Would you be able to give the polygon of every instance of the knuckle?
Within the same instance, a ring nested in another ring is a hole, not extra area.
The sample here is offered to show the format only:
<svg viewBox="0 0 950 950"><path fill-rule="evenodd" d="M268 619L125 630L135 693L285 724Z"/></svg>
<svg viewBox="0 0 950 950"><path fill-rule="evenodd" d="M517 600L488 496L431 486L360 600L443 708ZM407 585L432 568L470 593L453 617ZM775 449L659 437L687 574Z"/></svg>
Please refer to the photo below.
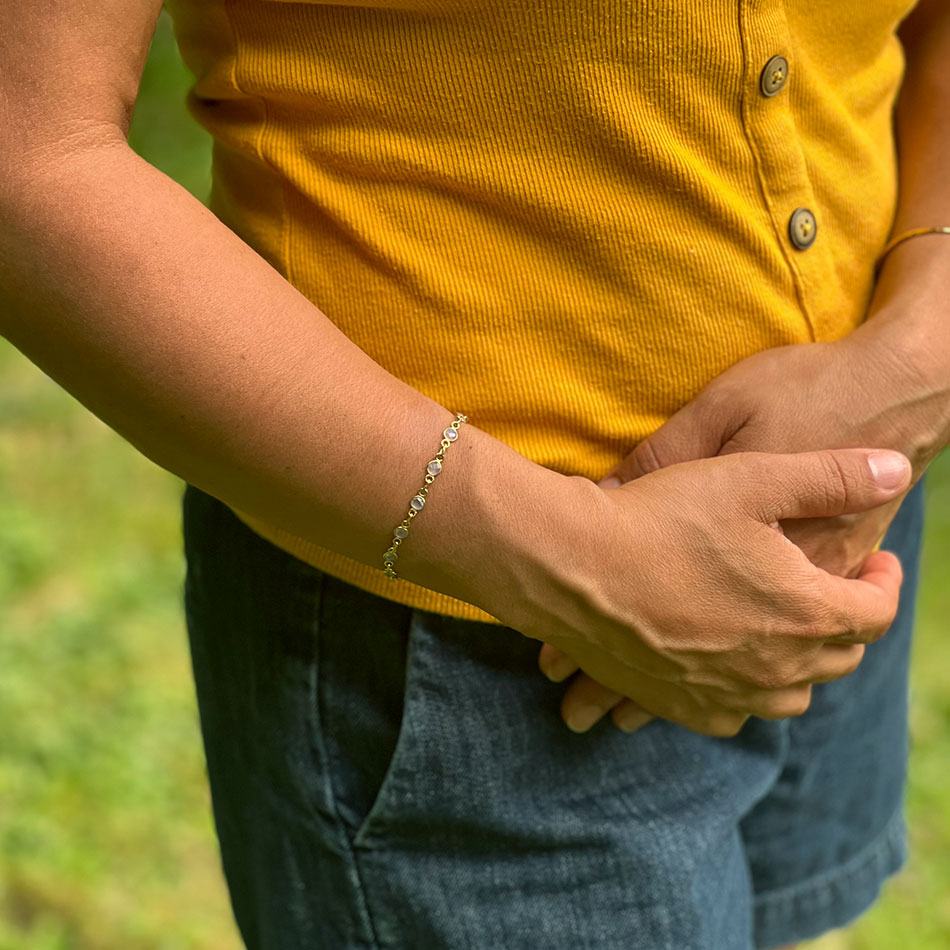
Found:
<svg viewBox="0 0 950 950"><path fill-rule="evenodd" d="M864 643L872 643L882 638L889 628L893 618L883 618L879 616L852 616L843 619L840 623L834 625L834 630L828 635L830 639L845 639L853 642Z"/></svg>
<svg viewBox="0 0 950 950"><path fill-rule="evenodd" d="M750 677L751 684L761 690L766 690L770 691L780 689L787 686L794 681L795 673L790 667L783 663L774 663L762 667L754 671Z"/></svg>
<svg viewBox="0 0 950 950"><path fill-rule="evenodd" d="M767 714L762 718L781 719L800 716L805 713L811 705L811 686L803 688L790 690L783 694L770 697L766 702Z"/></svg>
<svg viewBox="0 0 950 950"><path fill-rule="evenodd" d="M863 644L854 644L848 648L848 654L841 666L841 676L845 676L849 675L857 670L863 660L865 648Z"/></svg>
<svg viewBox="0 0 950 950"><path fill-rule="evenodd" d="M711 730L709 734L716 737L729 738L736 736L742 728L745 722L747 717L739 714L725 713L714 716L708 723Z"/></svg>
<svg viewBox="0 0 950 950"><path fill-rule="evenodd" d="M801 685L811 686L817 683L824 683L833 682L854 673L860 665L863 659L865 651L865 645L861 643L843 644L836 644L832 643L825 646L822 651L822 655L816 667L807 672L802 678Z"/></svg>
<svg viewBox="0 0 950 950"><path fill-rule="evenodd" d="M846 632L848 628L842 621L832 602L832 595L826 583L826 575L819 571L809 571L797 584L793 595L788 598L790 602L797 601L798 609L793 612L796 619L796 634L807 639L820 639Z"/></svg>
<svg viewBox="0 0 950 950"><path fill-rule="evenodd" d="M850 643L867 644L872 643L880 637L876 634L864 629L849 628L833 636L827 638L828 642L833 643L837 642L846 644Z"/></svg>
<svg viewBox="0 0 950 950"><path fill-rule="evenodd" d="M716 385L707 385L697 396L696 401L710 416L717 417L725 416L730 419L744 415L748 416L750 408L745 405L749 394L745 388L727 385L720 382Z"/></svg>
<svg viewBox="0 0 950 950"><path fill-rule="evenodd" d="M821 489L825 494L823 500L826 504L826 510L828 515L838 515L844 513L848 508L851 495L851 481L838 456L832 452L821 452L819 456L819 465L822 471L822 484Z"/></svg>
<svg viewBox="0 0 950 950"><path fill-rule="evenodd" d="M881 638L889 629L897 614L898 598L885 599L880 598L845 600L830 587L827 575L815 571L810 588L803 598L805 624L814 627L815 636L827 639L847 638L861 642L869 643Z"/></svg>
<svg viewBox="0 0 950 950"><path fill-rule="evenodd" d="M688 703L676 701L671 702L667 701L663 716L668 719L691 729L695 729L698 720L695 707Z"/></svg>
<svg viewBox="0 0 950 950"><path fill-rule="evenodd" d="M875 642L885 636L890 628L890 622L883 624L877 624L867 629L867 635L862 642L869 643Z"/></svg>
<svg viewBox="0 0 950 950"><path fill-rule="evenodd" d="M829 508L840 498L847 494L848 488L846 479L836 456L830 452L818 452L818 466L821 470L821 489L825 494L825 499L829 504ZM829 509L828 514L833 514Z"/></svg>
<svg viewBox="0 0 950 950"><path fill-rule="evenodd" d="M651 437L647 437L640 442L635 448L633 454L639 469L645 474L660 470L664 467L657 450Z"/></svg>
<svg viewBox="0 0 950 950"><path fill-rule="evenodd" d="M747 713L732 712L728 710L719 710L708 713L692 722L684 724L693 731L707 736L719 738L731 738L738 734L748 717Z"/></svg>

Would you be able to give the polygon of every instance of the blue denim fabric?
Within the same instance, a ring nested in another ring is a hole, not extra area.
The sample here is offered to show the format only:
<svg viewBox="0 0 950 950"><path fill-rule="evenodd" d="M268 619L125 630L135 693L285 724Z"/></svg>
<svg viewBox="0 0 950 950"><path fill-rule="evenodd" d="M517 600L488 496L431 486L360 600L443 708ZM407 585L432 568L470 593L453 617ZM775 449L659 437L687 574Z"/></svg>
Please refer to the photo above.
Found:
<svg viewBox="0 0 950 950"><path fill-rule="evenodd" d="M804 716L776 722L752 718L734 739L705 737L659 719L629 736L606 721L579 736L565 728L557 712L565 687L545 680L536 667L538 643L504 627L413 609L360 590L295 558L251 531L224 504L189 485L184 493L185 607L216 826L234 914L249 950L753 950L805 938L848 922L872 903L883 881L907 856L902 806L907 750L907 676L923 506L922 485L910 492L884 543L902 559L905 575L899 618L850 677L814 687L812 706Z"/></svg>

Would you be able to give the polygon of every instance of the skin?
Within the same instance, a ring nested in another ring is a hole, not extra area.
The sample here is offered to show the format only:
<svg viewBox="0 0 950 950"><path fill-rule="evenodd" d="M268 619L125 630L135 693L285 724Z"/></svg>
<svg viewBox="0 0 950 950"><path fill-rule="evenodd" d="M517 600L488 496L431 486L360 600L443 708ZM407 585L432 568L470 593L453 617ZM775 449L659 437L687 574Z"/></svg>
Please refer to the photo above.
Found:
<svg viewBox="0 0 950 950"><path fill-rule="evenodd" d="M945 288L950 284L950 235L911 238L894 248L885 260L865 322L848 337L834 342L779 347L753 355L723 372L597 484L605 491L676 463L744 451L795 452L834 447L873 445L899 450L911 460L913 485L950 440L947 406L950 400L950 309ZM921 2L899 30L908 63L896 114L900 164L900 199L893 233L935 224L950 225L950 121L950 88L942 81L950 53L950 9L940 2ZM898 499L858 514L781 522L785 534L819 567L841 576L854 577L884 535L902 500ZM580 672L568 687L561 706L562 718L576 731L585 731L609 712L615 725L633 732L654 718L638 704ZM571 658L547 643L539 653L539 666L551 678L560 682L579 669Z"/></svg>
<svg viewBox="0 0 950 950"><path fill-rule="evenodd" d="M570 478L571 504L558 506L567 516L559 544L571 546L528 565L516 599L499 616L526 635L558 646L594 680L635 700L650 712L709 735L735 736L751 712L766 719L799 714L809 703L811 683L840 678L859 664L865 644L883 636L896 613L902 569L893 553L880 551L866 561L858 577L848 580L820 570L777 529L781 519L854 514L888 503L905 491L911 474L908 460L895 452L853 448L790 455L746 452L669 466L605 492L589 479ZM571 571L552 572L550 565L569 559ZM879 460L877 477L868 461Z"/></svg>
<svg viewBox="0 0 950 950"><path fill-rule="evenodd" d="M148 44L161 3L156 0L70 0L68 15L49 17L51 4L16 0L4 10L10 39L0 36L5 81L0 84L0 117L4 128L0 196L11 251L0 255L0 263L28 261L38 272L14 268L5 278L5 332L33 361L157 463L231 504L298 533L312 526L313 540L371 564L378 561L378 525L392 522L387 510L373 510L366 500L389 498L393 471L412 471L422 449L383 438L412 428L395 424L397 410L415 423L425 411L433 414L421 432L438 430L449 421L444 410L382 376L306 301L199 205L128 151L125 140ZM750 488L768 474L776 493L773 514L788 507L793 488L823 497L838 478L801 477L796 486L783 482L778 471L747 457L728 470L732 487L745 474L744 497L722 490L721 499L735 502L731 527L762 543L766 565L772 552L827 592L833 585L812 573L770 523L764 498ZM949 113L936 80L915 100L901 145L920 159L921 181L901 180L911 198L902 204L906 227L929 221L931 211L950 211L946 193L940 199L938 168L948 157L912 127L927 129ZM536 508L545 508L551 496L564 497L567 513L583 502L604 520L592 538L634 534L616 525L621 512L632 526L643 521L633 496L648 497L659 479L680 484L684 498L691 495L688 471L669 475L670 456L662 469L640 471L632 461L628 480L639 485L605 491L597 502L584 488L547 475ZM916 262L901 281L892 262L883 277L933 307L892 298L893 307L878 310L876 328L899 318L901 342L917 339L920 359L941 331L933 319L942 295L926 291L950 275L931 259L900 248L891 260ZM321 500L332 496L339 471L373 472L346 457L352 430L374 431L378 453L389 460L384 491L371 481L352 486L353 510L321 510ZM865 635L871 640L880 624L867 613L884 616L895 599L900 570L890 555L864 560L860 577L877 577L877 584L841 583L839 600L864 598ZM594 581L582 592L556 589L542 568L513 589L512 603L536 581L537 603L576 607L572 616L588 614L593 634L627 630L620 617L605 617L589 607L588 593L614 594ZM645 690L651 678L634 660L660 674L653 710L664 713L674 671L689 659L669 635L669 655L630 657L631 668ZM723 660L721 691L737 685L773 715L801 713L799 697L793 713L769 683L749 692L748 683L773 672L770 664L742 672ZM434 550L445 545L455 519L432 513L413 534L416 556L425 551L428 532ZM478 591L450 589L455 578L411 568L404 575L470 602L478 602ZM847 517L885 520L866 485L858 508L830 498ZM820 642L839 625L829 621L812 631L807 653L835 657L833 647ZM616 667L615 655L600 649L591 635L587 669ZM458 575L485 574L487 566L504 558L477 557L469 568L460 554ZM784 471L820 461L776 455L774 445L764 448ZM460 471L473 472L480 458L505 450L483 441ZM937 78L948 57L946 47L920 58ZM390 404L388 425L354 414ZM595 549L589 557L589 578L598 578L607 556ZM269 469L242 476L248 458L269 460ZM300 373L275 388L274 366ZM534 473L512 495L523 500L541 475ZM324 441L309 441L316 417L325 420ZM561 531L539 541L537 550L550 551ZM318 373L298 360L325 356ZM458 496L470 500L480 480L475 478ZM923 383L916 391L922 404L934 400ZM947 378L947 368L931 365L932 379ZM362 382L362 399L352 400L353 379ZM925 0L920 7L935 12L944 0ZM208 247L215 247L215 268L205 267ZM483 484L494 485L505 479L490 471ZM686 715L677 719L700 729L705 724ZM706 448L709 455L724 454L725 435L720 446ZM318 394L313 379L324 379L328 391ZM116 280L115 273L136 274L136 281ZM494 536L484 546L491 553L500 548ZM761 586L763 604L775 583ZM730 734L736 714L734 710L722 734ZM491 583L504 590L506 572ZM691 684L701 701L705 683ZM853 655L855 642L838 646ZM695 445L689 457L706 458ZM331 538L326 525L341 525ZM851 486L862 481L854 468ZM452 490L442 476L443 495ZM614 606L608 595L597 602ZM168 378L155 379L160 367ZM881 445L875 437L862 444Z"/></svg>
<svg viewBox="0 0 950 950"><path fill-rule="evenodd" d="M0 40L0 113L6 133L0 137L0 287L0 334L146 456L240 512L369 565L379 566L382 531L404 517L404 500L417 488L419 439L448 425L453 414L383 370L265 260L182 188L137 156L126 143L127 123L158 6L151 0L50 0L60 15L29 0L8 0ZM875 485L866 447L790 454L746 452L665 467L612 490L537 465L470 424L437 486L443 503L426 512L399 561L400 577L476 605L527 637L559 646L601 684L632 698L654 714L713 735L734 735L750 713L775 719L798 714L807 706L810 686L853 671L865 644L884 634L896 611L901 567L895 556L881 551L851 580L823 572L775 528L778 520L857 514L893 500L907 484ZM387 465L364 465L367 441Z"/></svg>
<svg viewBox="0 0 950 950"><path fill-rule="evenodd" d="M856 443L883 444L902 450L912 461L915 482L949 439L941 406L947 406L946 379L950 378L950 315L945 288L950 285L950 236L926 236L901 243L886 258L864 326L845 345L779 349L744 361L716 380L695 400L598 484L607 490L612 475L623 481L673 461L753 447L769 452ZM950 55L950 10L923 0L903 24L900 33L908 62L896 116L901 168L901 196L893 233L931 224L950 224L950 177L939 170L950 167L950 88L938 80ZM802 520L782 526L815 563L848 575L888 528L899 501L854 516ZM565 723L586 708L590 727L610 710L614 724L635 731L654 717L637 705L580 672L566 693L561 707ZM559 681L578 669L570 658L547 644L539 652L539 664ZM847 411L828 416L825 407L847 405L852 411L858 393L869 398L857 407L860 430L841 431L841 418L850 418ZM886 380L867 385L869 364L861 364L862 356L888 368ZM790 379L790 371L806 374L773 394L775 379ZM913 399L900 388L912 366ZM806 380L818 380L821 391L809 391ZM799 944L787 944L774 950L794 950ZM701 423L712 425L704 438Z"/></svg>

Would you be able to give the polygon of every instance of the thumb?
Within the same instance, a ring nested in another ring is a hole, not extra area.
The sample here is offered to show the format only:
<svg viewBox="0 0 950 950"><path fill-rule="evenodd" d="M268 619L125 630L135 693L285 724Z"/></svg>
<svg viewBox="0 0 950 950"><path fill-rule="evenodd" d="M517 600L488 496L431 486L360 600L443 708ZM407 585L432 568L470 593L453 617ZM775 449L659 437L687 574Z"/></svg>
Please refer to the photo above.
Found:
<svg viewBox="0 0 950 950"><path fill-rule="evenodd" d="M889 628L897 612L903 572L899 558L890 551L882 550L871 553L864 562L856 579L849 579L821 572L821 581L827 597L848 610L848 616L861 618L861 625L864 630L881 635ZM869 643L868 637L851 630L847 633L827 638L828 643Z"/></svg>
<svg viewBox="0 0 950 950"><path fill-rule="evenodd" d="M910 463L904 455L895 451L876 449L835 449L789 454L739 453L722 459L748 459L743 479L745 500L751 502L764 522L771 523L787 518L827 517L864 512L892 500L909 486L911 475Z"/></svg>
<svg viewBox="0 0 950 950"><path fill-rule="evenodd" d="M727 402L708 399L702 394L681 408L656 430L644 439L606 476L598 484L605 488L616 488L621 484L674 464L716 456L737 428L732 405Z"/></svg>

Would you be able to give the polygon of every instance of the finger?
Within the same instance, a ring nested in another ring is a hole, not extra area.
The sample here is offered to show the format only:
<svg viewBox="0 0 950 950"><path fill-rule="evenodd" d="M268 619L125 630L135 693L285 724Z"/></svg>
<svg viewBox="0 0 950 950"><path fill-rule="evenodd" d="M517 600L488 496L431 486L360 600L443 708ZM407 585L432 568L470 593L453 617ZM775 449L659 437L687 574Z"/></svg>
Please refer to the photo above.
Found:
<svg viewBox="0 0 950 950"><path fill-rule="evenodd" d="M568 728L575 732L586 732L624 698L623 694L611 690L583 673L574 680L566 691L561 704L561 716Z"/></svg>
<svg viewBox="0 0 950 950"><path fill-rule="evenodd" d="M544 643L539 651L538 662L541 672L548 678L554 682L561 682L579 669L578 664L569 656L550 644Z"/></svg>
<svg viewBox="0 0 950 950"><path fill-rule="evenodd" d="M799 716L805 713L810 705L812 694L812 688L811 683L801 685L773 691L764 699L756 703L755 708L750 711L759 718L771 720L776 720Z"/></svg>
<svg viewBox="0 0 950 950"><path fill-rule="evenodd" d="M668 682L653 680L650 676L638 677L632 685L637 697L635 702L646 712L657 718L661 718L701 734L719 737L731 737L737 733L749 716L748 710L729 708L710 698L707 691L698 694L691 690L676 686Z"/></svg>
<svg viewBox="0 0 950 950"><path fill-rule="evenodd" d="M807 661L807 668L803 667L799 674L780 679L781 685L772 686L738 692L721 687L705 687L706 699L715 704L718 708L738 713L752 714L765 719L783 718L802 714L807 708L810 697L810 688L813 684L833 681L854 672L862 660L865 648L863 644L836 644L823 644Z"/></svg>
<svg viewBox="0 0 950 950"><path fill-rule="evenodd" d="M624 699L611 709L611 717L616 727L628 734L638 730L655 717L632 700Z"/></svg>
<svg viewBox="0 0 950 950"><path fill-rule="evenodd" d="M810 683L819 683L830 682L850 674L856 670L864 656L865 644L861 643L845 643L831 642L824 645L817 655L812 675L807 676Z"/></svg>
<svg viewBox="0 0 950 950"><path fill-rule="evenodd" d="M739 501L750 506L764 523L771 524L786 518L830 517L867 511L892 500L908 487L911 476L910 463L901 453L874 449L833 449L791 454L739 453L720 457L717 462L726 464L720 471L739 485Z"/></svg>
<svg viewBox="0 0 950 950"><path fill-rule="evenodd" d="M733 738L742 728L750 716L741 713L722 711L694 721L688 720L681 723L688 728L700 734L720 738Z"/></svg>
<svg viewBox="0 0 950 950"><path fill-rule="evenodd" d="M824 637L838 643L872 643L885 634L896 616L903 574L899 559L891 552L882 550L873 553L865 560L857 577L849 579L819 571L817 577L822 594L828 605L836 613L833 625L838 632Z"/></svg>
<svg viewBox="0 0 950 950"><path fill-rule="evenodd" d="M734 401L713 398L707 389L678 410L660 427L636 446L622 461L614 473L622 483L677 463L716 456L722 447L732 436L741 423L740 406Z"/></svg>

